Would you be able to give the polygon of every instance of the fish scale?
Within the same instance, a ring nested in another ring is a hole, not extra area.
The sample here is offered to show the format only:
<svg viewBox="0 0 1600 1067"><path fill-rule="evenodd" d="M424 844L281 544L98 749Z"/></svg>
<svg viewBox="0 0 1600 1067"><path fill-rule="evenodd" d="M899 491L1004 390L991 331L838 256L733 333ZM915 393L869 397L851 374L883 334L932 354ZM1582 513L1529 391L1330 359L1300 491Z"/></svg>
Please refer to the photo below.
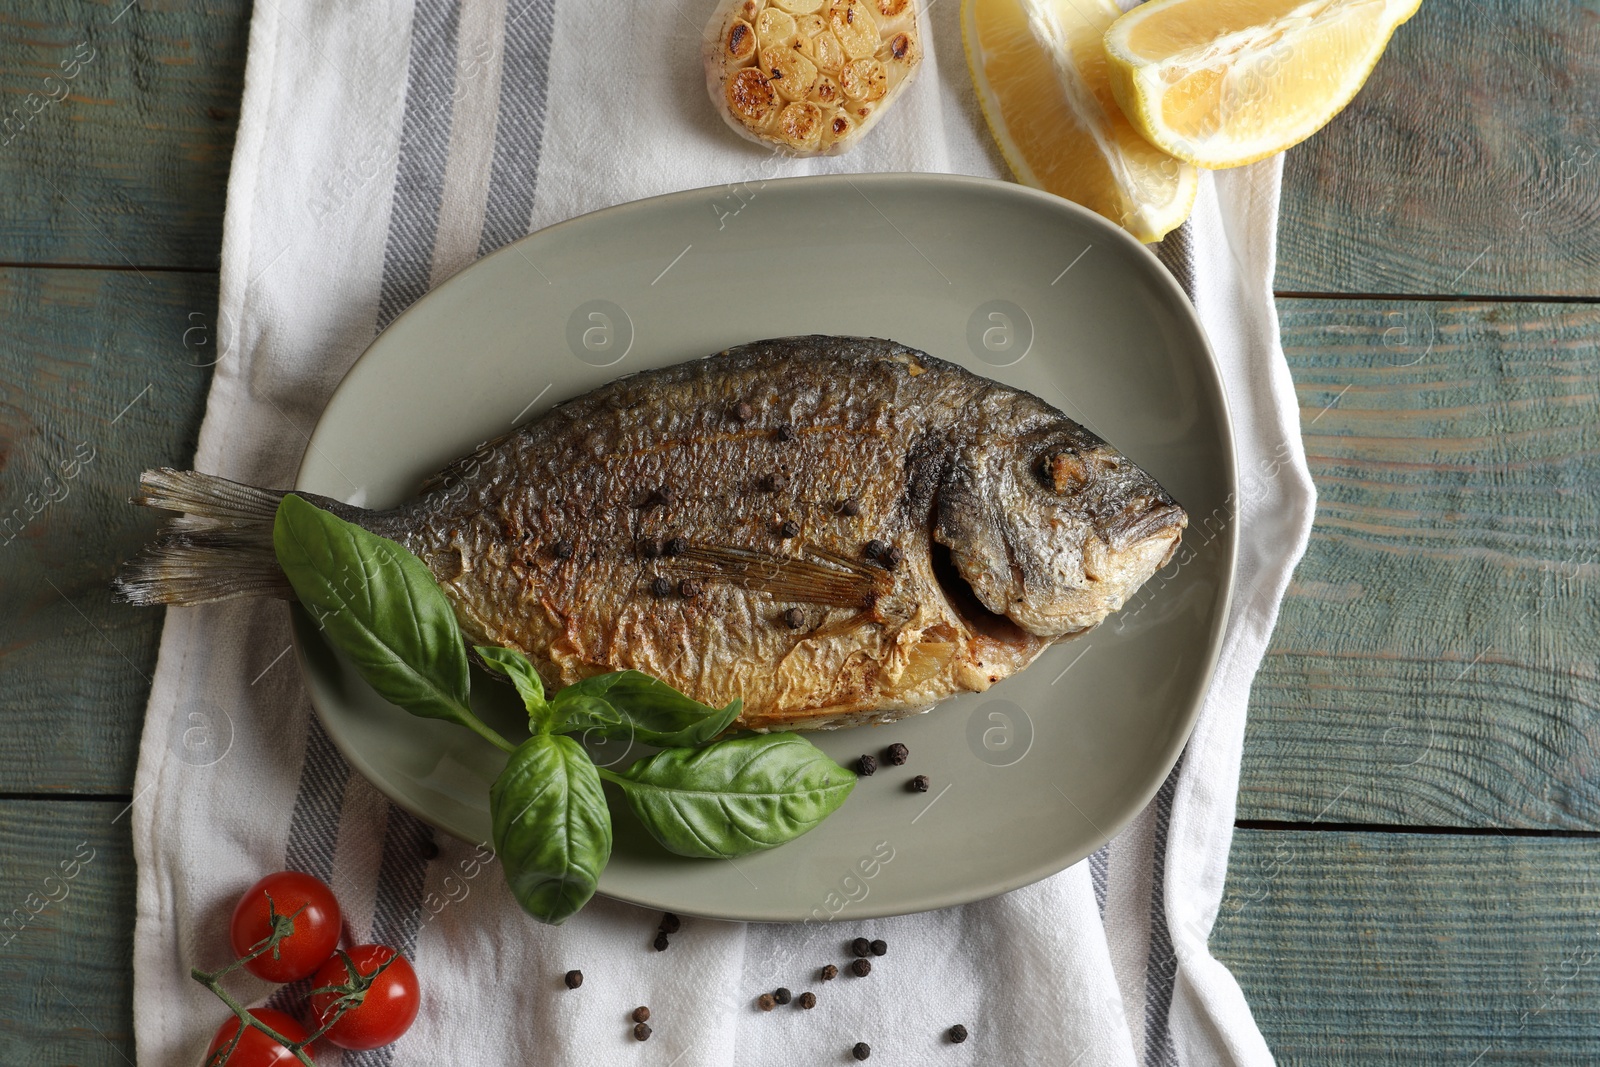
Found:
<svg viewBox="0 0 1600 1067"><path fill-rule="evenodd" d="M905 346L877 339L815 336L758 341L699 360L629 376L565 403L445 469L410 503L379 513L312 497L338 515L403 544L426 563L451 603L470 644L510 646L528 655L551 690L603 672L638 668L714 707L742 699L741 725L756 730L824 728L900 718L962 691L980 691L1027 666L1047 647L1096 625L1172 555L1187 519L1183 512L1148 474L1046 402ZM188 532L170 535L129 571L121 588L134 601L180 603L233 595L220 584L195 597L193 530L206 522L206 476L168 473L147 486L146 502L187 511ZM254 489L265 512L283 493Z"/></svg>

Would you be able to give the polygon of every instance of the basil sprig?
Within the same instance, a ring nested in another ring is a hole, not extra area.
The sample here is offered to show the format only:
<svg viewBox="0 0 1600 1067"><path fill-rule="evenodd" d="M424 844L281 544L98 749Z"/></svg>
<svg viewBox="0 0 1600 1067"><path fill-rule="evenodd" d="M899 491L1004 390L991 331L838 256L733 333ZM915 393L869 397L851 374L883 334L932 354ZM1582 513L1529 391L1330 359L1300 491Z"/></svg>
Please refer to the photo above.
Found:
<svg viewBox="0 0 1600 1067"><path fill-rule="evenodd" d="M481 721L468 707L469 675L465 650L453 611L424 564L405 547L337 517L292 493L284 497L276 512L272 535L276 556L299 600L366 681L384 698L415 715L451 721L468 728L509 753L512 745Z"/></svg>
<svg viewBox="0 0 1600 1067"><path fill-rule="evenodd" d="M671 748L640 760L621 772L599 769L600 777L621 787L631 809L658 842L678 855L703 858L730 858L776 847L814 828L845 801L858 778L799 735L789 732L728 739L700 749Z"/></svg>
<svg viewBox="0 0 1600 1067"><path fill-rule="evenodd" d="M512 682L527 709L532 738L514 747L470 712L467 652L452 609L424 564L401 545L338 518L290 493L279 506L274 527L274 549L298 597L367 682L385 698L416 715L456 721L511 754L489 792L493 838L510 887L523 908L542 922L560 924L593 897L612 846L611 816L601 780L614 782L650 834L669 851L692 857L724 858L772 848L810 830L844 803L857 777L793 732L714 741L735 722L743 705L736 699L719 709L701 703L641 671L622 671L584 679L547 697L539 673L523 653L506 647L474 646L482 663ZM581 745L565 733L591 733L658 746L663 750L617 772L597 768Z"/></svg>

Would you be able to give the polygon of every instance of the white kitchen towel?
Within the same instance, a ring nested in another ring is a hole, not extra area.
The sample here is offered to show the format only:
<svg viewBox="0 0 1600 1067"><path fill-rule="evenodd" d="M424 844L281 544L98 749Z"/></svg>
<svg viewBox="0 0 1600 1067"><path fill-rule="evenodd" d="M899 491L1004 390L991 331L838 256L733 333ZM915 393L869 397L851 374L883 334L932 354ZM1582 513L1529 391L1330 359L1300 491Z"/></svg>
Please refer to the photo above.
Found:
<svg viewBox="0 0 1600 1067"><path fill-rule="evenodd" d="M357 1065L650 1063L665 1066L842 1063L855 1040L874 1044L874 1063L1257 1065L1272 1061L1234 978L1206 950L1227 869L1248 692L1314 509L1271 293L1280 166L1275 160L1203 178L1193 221L1164 244L1161 255L1193 295L1220 360L1236 424L1241 479L1239 585L1217 673L1187 753L1146 813L1095 856L1048 880L992 900L933 913L851 924L851 931L885 937L911 965L887 967L812 1012L756 1013L753 992L803 982L817 962L838 956L837 933L809 928L689 920L667 954L648 951L658 915L601 898L558 930L527 920L504 888L497 867L395 808L347 766L313 718L292 662L285 608L278 604L236 603L169 611L142 742L132 819L138 871L134 1009L140 1062L194 1064L226 1011L187 972L225 962L230 905L257 876L288 865L329 880L345 907L350 937L385 942L413 956L427 986L419 1023L392 1048L341 1057ZM710 0L628 4L563 0L257 0L225 221L215 376L194 466L251 484L289 485L311 428L341 376L378 330L439 280L524 233L596 208L673 190L783 174L920 169L1005 177L976 107L962 56L957 0L929 2L927 67L891 115L847 158L776 161L727 131L706 100L697 49ZM645 1046L634 1046L623 1014L640 1002L671 1021ZM241 976L240 991L291 1008L302 989L278 990ZM582 995L567 993L559 976L574 966L589 976ZM959 1021L974 1035L958 1048L940 1036Z"/></svg>

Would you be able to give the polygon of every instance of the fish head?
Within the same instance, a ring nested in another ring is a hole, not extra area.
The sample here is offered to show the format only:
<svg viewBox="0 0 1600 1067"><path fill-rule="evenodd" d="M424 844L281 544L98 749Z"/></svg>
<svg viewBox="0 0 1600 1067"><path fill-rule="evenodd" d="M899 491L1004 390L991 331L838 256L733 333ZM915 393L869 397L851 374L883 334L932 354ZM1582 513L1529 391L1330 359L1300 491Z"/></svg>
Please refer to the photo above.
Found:
<svg viewBox="0 0 1600 1067"><path fill-rule="evenodd" d="M1064 636L1092 627L1123 605L1132 593L1173 557L1189 518L1182 507L1146 472L1099 438L1063 418L1065 425L1023 438L998 436L965 448L940 486L933 540L948 550L948 565L986 612L1001 616L1035 636Z"/></svg>

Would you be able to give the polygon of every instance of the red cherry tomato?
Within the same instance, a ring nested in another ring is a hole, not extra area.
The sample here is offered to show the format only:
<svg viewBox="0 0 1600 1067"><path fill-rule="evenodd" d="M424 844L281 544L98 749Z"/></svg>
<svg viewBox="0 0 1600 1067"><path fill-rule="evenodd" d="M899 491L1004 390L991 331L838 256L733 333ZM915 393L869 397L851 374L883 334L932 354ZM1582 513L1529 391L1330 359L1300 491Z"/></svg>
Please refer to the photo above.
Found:
<svg viewBox="0 0 1600 1067"><path fill-rule="evenodd" d="M311 1005L318 1029L330 1018L342 994L327 987L365 987L365 991L350 996L345 1012L324 1035L328 1041L343 1048L355 1050L374 1049L394 1042L408 1030L417 1015L420 1001L420 991L416 974L407 960L386 946L364 945L348 949L347 953L360 976L353 981L342 957L334 954L314 975ZM380 965L392 959L391 963L373 978Z"/></svg>
<svg viewBox="0 0 1600 1067"><path fill-rule="evenodd" d="M299 1062L291 1051L252 1026L247 1029L226 1059L219 1062L230 1067L289 1067ZM305 1040L309 1033L293 1016L271 1009L250 1009L250 1014L292 1041L297 1043ZM206 1063L210 1065L212 1057L229 1043L242 1024L236 1016L228 1019L218 1030L206 1054Z"/></svg>
<svg viewBox="0 0 1600 1067"><path fill-rule="evenodd" d="M341 933L341 911L330 887L314 877L299 872L285 871L266 876L241 897L233 913L230 929L231 944L236 955L243 957L273 932L268 903L279 916L293 915L294 932L269 951L244 964L245 968L260 978L284 984L310 975L332 955Z"/></svg>

